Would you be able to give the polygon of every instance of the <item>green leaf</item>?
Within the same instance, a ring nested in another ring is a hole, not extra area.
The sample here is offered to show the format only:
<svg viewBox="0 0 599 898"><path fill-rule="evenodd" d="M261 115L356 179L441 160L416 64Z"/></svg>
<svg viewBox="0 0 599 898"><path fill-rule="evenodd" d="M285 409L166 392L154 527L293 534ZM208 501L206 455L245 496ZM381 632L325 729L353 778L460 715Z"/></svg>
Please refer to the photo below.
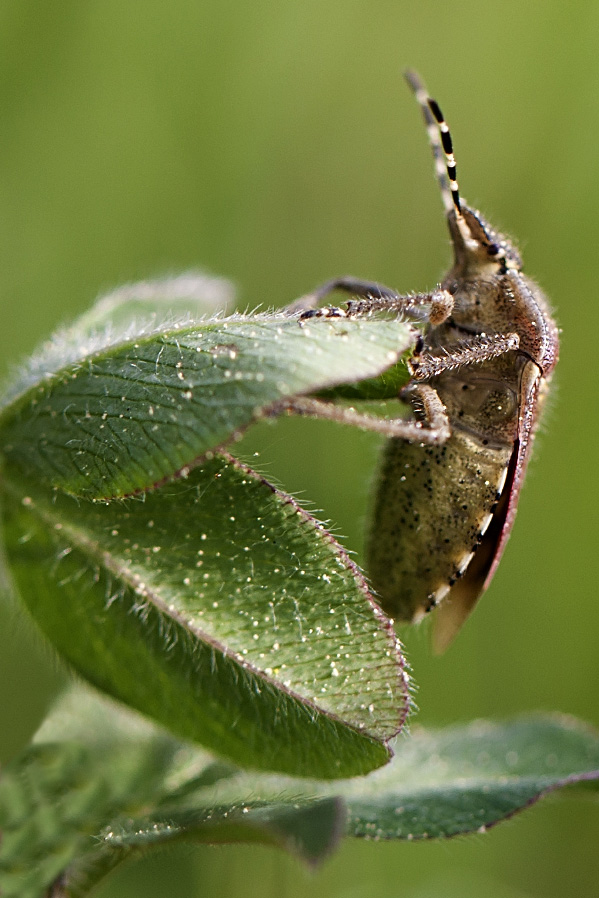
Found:
<svg viewBox="0 0 599 898"><path fill-rule="evenodd" d="M236 769L215 763L209 755L166 736L149 724L84 690L75 689L62 701L35 738L35 743L4 769L0 778L0 887L4 898L38 898L59 876L68 871L68 896L81 896L127 856L177 839L196 842L244 841L280 845L313 863L326 855L339 839L344 811L338 799L326 797L285 802L254 802L237 807L217 805L211 790L236 774ZM209 802L198 802L195 796L206 788ZM154 815L148 827L148 814ZM190 792L192 803L185 799Z"/></svg>
<svg viewBox="0 0 599 898"><path fill-rule="evenodd" d="M2 481L6 551L16 585L33 618L62 655L90 682L153 718L183 738L196 740L241 765L307 776L342 777L364 773L388 760L387 740L399 730L407 711L407 679L394 629L375 604L358 569L328 533L288 497L233 460L216 456L185 478L168 484L140 499L102 504L77 500L65 494L48 495L43 488L6 470Z"/></svg>
<svg viewBox="0 0 599 898"><path fill-rule="evenodd" d="M152 806L171 770L180 744L141 721L96 698L93 694L81 691L62 704L42 729L38 740L3 770L0 780L0 890L3 896L18 898L38 898L77 858L95 855L98 835L108 821L120 814Z"/></svg>
<svg viewBox="0 0 599 898"><path fill-rule="evenodd" d="M599 735L578 721L561 716L536 715L502 723L479 722L432 732L419 731L396 742L396 756L388 767L356 780L335 784L244 773L212 761L208 754L164 736L152 726L83 690L73 690L43 725L33 745L4 770L0 782L0 882L5 898L35 898L64 872L68 898L82 898L106 874L131 854L178 841L219 843L223 841L262 842L286 848L313 864L333 850L341 834L376 839L425 839L479 832L524 808L549 791L570 784L599 779Z"/></svg>
<svg viewBox="0 0 599 898"><path fill-rule="evenodd" d="M219 787L219 801L239 801L241 795L251 795L263 802L288 794L296 798L322 796L343 798L347 809L344 831L347 835L371 839L393 839L408 840L446 838L461 834L480 833L533 803L547 792L564 786L599 780L599 734L585 724L567 716L536 714L501 723L479 721L435 731L417 729L409 736L401 736L391 744L396 754L387 766L366 776L343 783L286 783L282 778L246 774Z"/></svg>
<svg viewBox="0 0 599 898"><path fill-rule="evenodd" d="M255 419L286 398L375 377L395 363L413 343L413 330L403 322L378 320L314 319L304 324L278 313L207 320L200 324L172 326L158 331L141 328L137 335L107 330L89 335L89 319L48 344L17 383L7 389L0 418L0 451L11 465L69 493L99 499L128 495L152 487L236 437Z"/></svg>
<svg viewBox="0 0 599 898"><path fill-rule="evenodd" d="M501 723L480 721L436 731L418 731L409 739L400 738L395 745L396 756L388 767L343 790L348 804L347 832L352 835L377 839L418 839L445 838L461 834L481 832L528 806L549 791L577 782L599 779L599 734L584 724L564 715L543 715L537 714Z"/></svg>
<svg viewBox="0 0 599 898"><path fill-rule="evenodd" d="M401 390L407 383L410 377L407 366L403 360L400 364L393 365L376 377L366 379L353 383L347 383L319 391L318 397L329 400L342 399L352 401L380 402L387 400L396 400ZM398 412L396 410L393 415L397 416Z"/></svg>

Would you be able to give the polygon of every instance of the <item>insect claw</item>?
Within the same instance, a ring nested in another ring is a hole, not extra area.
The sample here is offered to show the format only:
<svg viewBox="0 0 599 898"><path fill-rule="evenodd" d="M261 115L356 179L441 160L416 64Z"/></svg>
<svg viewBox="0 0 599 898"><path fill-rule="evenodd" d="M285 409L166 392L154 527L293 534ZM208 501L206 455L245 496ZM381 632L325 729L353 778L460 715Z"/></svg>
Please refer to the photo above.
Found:
<svg viewBox="0 0 599 898"><path fill-rule="evenodd" d="M300 314L298 320L300 322L314 318L344 318L348 317L348 313L344 310L338 307L330 306L325 306L327 307L308 309Z"/></svg>

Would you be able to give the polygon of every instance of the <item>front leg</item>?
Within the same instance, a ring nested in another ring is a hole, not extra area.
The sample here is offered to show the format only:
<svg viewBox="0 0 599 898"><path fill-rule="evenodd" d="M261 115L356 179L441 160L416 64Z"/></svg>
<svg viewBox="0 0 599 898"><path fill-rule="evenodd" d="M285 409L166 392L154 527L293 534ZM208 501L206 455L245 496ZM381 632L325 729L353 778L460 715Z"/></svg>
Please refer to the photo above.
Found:
<svg viewBox="0 0 599 898"><path fill-rule="evenodd" d="M309 293L302 296L288 306L287 310L291 315L299 312L308 313L316 309L328 295L336 291L343 291L365 299L370 298L387 299L392 300L398 298L398 294L390 288L375 282L359 279L352 276L341 276L329 280ZM305 317L312 317L307 313Z"/></svg>
<svg viewBox="0 0 599 898"><path fill-rule="evenodd" d="M453 298L448 291L440 289L428 293L403 295L379 283L358 279L351 276L342 276L328 281L312 292L301 297L289 306L286 311L290 315L300 313L299 320L303 321L315 317L356 317L366 315L376 311L395 312L414 321L427 321L435 325L447 320L453 309ZM343 291L360 298L348 301L346 311L333 306L317 308L324 298L334 291Z"/></svg>

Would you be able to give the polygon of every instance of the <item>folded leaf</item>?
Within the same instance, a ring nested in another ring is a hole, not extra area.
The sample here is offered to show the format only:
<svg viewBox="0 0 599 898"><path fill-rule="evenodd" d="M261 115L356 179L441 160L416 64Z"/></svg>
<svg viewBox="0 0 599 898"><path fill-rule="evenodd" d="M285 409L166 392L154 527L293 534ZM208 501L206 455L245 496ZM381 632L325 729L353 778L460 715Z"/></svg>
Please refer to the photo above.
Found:
<svg viewBox="0 0 599 898"><path fill-rule="evenodd" d="M206 319L202 324L179 326L123 337L108 330L89 336L89 321L49 343L18 382L7 389L0 418L0 450L7 460L24 472L71 494L99 499L122 496L149 489L234 438L255 419L286 398L375 377L395 363L413 343L413 331L404 322L315 318L306 323L278 314Z"/></svg>
<svg viewBox="0 0 599 898"><path fill-rule="evenodd" d="M169 483L140 499L102 504L77 500L64 494L49 495L38 485L6 469L1 483L6 553L16 585L33 618L61 654L91 683L152 717L182 737L195 740L244 766L322 777L348 777L380 766L390 757L385 743L398 731L407 713L407 681L398 643L391 624L375 604L358 569L331 536L293 501L232 459L215 457L183 479Z"/></svg>

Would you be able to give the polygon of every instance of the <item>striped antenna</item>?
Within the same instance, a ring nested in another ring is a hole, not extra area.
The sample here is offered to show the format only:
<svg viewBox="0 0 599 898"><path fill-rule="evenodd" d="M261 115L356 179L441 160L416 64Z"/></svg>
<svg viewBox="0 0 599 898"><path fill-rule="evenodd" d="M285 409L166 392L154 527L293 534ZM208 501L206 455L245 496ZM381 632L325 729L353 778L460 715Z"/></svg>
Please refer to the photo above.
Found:
<svg viewBox="0 0 599 898"><path fill-rule="evenodd" d="M444 206L447 214L454 210L460 220L462 216L458 185L456 177L456 168L450 131L437 102L430 98L423 83L415 72L408 70L405 74L406 79L413 92L422 110L435 162L435 168Z"/></svg>

